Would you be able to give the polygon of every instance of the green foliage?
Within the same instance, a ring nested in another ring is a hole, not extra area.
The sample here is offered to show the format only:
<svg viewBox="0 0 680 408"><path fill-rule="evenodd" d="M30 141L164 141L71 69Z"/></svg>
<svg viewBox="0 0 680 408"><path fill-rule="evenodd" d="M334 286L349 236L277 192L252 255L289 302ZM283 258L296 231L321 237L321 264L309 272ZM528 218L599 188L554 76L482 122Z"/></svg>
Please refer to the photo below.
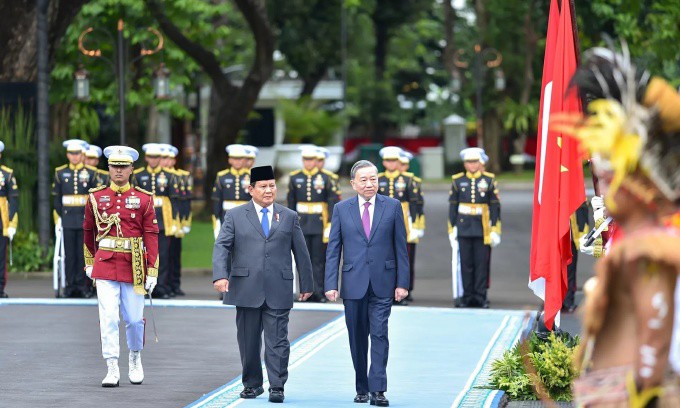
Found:
<svg viewBox="0 0 680 408"><path fill-rule="evenodd" d="M317 145L324 146L329 144L333 135L340 130L344 122L343 117L339 114L335 114L323 109L318 102L313 101L309 98L303 98L297 101L285 100L279 101L279 106L286 123L285 138L285 143L311 143Z"/></svg>
<svg viewBox="0 0 680 408"><path fill-rule="evenodd" d="M95 109L87 104L81 103L76 103L70 108L69 125L69 137L74 138L78 138L86 141L90 141L96 138L99 133L100 124L99 117Z"/></svg>
<svg viewBox="0 0 680 408"><path fill-rule="evenodd" d="M35 221L31 214L35 214L36 202L33 198L37 183L35 121L31 113L24 110L23 104L19 103L15 111L7 107L0 108L0 139L5 143L5 150L2 155L4 164L13 169L19 190L19 222L18 226L21 231L33 231Z"/></svg>
<svg viewBox="0 0 680 408"><path fill-rule="evenodd" d="M535 374L528 374L523 361L521 344L516 344L511 350L507 350L500 359L495 360L492 364L490 384L493 388L500 389L506 392L512 400L534 400L538 398L534 390L535 384L542 384L548 392L551 398L556 401L572 401L571 383L577 374L573 364L575 349L579 342L579 337L571 337L567 332L557 335L553 332L545 342L532 333L528 341L528 357L535 370Z"/></svg>
<svg viewBox="0 0 680 408"><path fill-rule="evenodd" d="M525 134L535 129L537 124L538 110L536 102L525 104L520 104L509 98L506 98L505 103L500 111L504 117L503 125L506 130L511 131L513 130L520 134Z"/></svg>
<svg viewBox="0 0 680 408"><path fill-rule="evenodd" d="M12 255L13 261L12 265L8 265L10 272L26 272L41 271L50 269L53 255L54 248L50 247L47 254L43 255L42 247L39 245L37 232L30 232L18 231L13 240L12 247Z"/></svg>

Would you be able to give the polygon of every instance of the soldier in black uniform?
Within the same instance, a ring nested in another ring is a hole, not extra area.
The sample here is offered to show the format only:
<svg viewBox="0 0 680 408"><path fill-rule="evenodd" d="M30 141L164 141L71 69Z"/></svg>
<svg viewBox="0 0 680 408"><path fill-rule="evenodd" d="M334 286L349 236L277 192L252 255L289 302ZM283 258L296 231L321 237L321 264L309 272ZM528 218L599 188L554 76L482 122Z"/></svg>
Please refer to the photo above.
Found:
<svg viewBox="0 0 680 408"><path fill-rule="evenodd" d="M5 291L7 280L6 255L8 242L12 241L17 229L18 223L18 186L12 169L0 164L0 219L2 231L0 238L0 298L7 298L8 296ZM0 142L0 158L5 146L3 142Z"/></svg>
<svg viewBox="0 0 680 408"><path fill-rule="evenodd" d="M84 161L85 164L94 168L97 170L97 187L109 184L109 176L108 171L102 170L98 166L102 152L101 148L95 145L89 144L88 148L85 152L85 156Z"/></svg>
<svg viewBox="0 0 680 408"><path fill-rule="evenodd" d="M379 153L383 160L384 172L378 174L378 193L385 195L398 200L401 202L406 230L407 241L412 242L418 235L417 229L413 228L418 212L417 207L419 192L411 173L402 173L400 170L400 157L403 150L395 146L389 146L381 149ZM403 306L408 305L408 301L404 299L399 302L395 300L394 304Z"/></svg>
<svg viewBox="0 0 680 408"><path fill-rule="evenodd" d="M403 174L411 176L413 181L413 190L417 195L416 213L412 215L412 221L411 230L414 232L407 237L407 247L409 255L410 277L410 282L409 293L405 300L412 301L412 295L414 287L415 275L415 267L416 245L424 235L425 226L424 205L424 199L422 189L422 179L409 172L408 171L413 154L402 149L399 160L400 164L399 169Z"/></svg>
<svg viewBox="0 0 680 408"><path fill-rule="evenodd" d="M159 260L158 283L154 293L155 297L167 299L175 295L170 286L170 270L171 266L170 255L170 238L175 236L179 229L179 214L177 202L180 194L178 181L175 175L160 165L163 150L161 145L157 143L149 143L142 146L147 164L146 167L136 169L133 173L133 184L153 194L155 211L159 229L158 243L159 253Z"/></svg>
<svg viewBox="0 0 680 408"><path fill-rule="evenodd" d="M481 307L488 308L489 304L486 297L488 273L488 255L489 247L496 247L500 242L501 227L500 218L500 203L497 197L498 192L495 177L492 173L481 171L481 165L482 156L479 148L464 149L461 153L466 171L452 176L452 185L449 200L449 239L458 239L464 294L459 306L466 307Z"/></svg>
<svg viewBox="0 0 680 408"><path fill-rule="evenodd" d="M175 168L176 161L176 157L179 152L177 148L171 145L163 144L163 150L161 164L164 168L175 176L179 189L179 195L176 200L177 208L176 212L179 216L179 227L174 237L169 237L170 257L171 263L169 285L172 292L175 296L185 296L185 292L181 289L181 264L182 242L183 237L190 232L191 214L191 207L190 200L192 189L190 173L182 169Z"/></svg>
<svg viewBox="0 0 680 408"><path fill-rule="evenodd" d="M300 219L300 226L305 237L305 241L311 258L314 277L314 292L309 301L327 303L324 292L325 272L325 249L323 241L324 231L330 230L330 222L333 208L336 203L337 196L334 183L331 177L318 169L317 164L318 150L313 146L302 148L302 156L303 168L295 171L290 174L287 199L288 208L297 212Z"/></svg>
<svg viewBox="0 0 680 408"><path fill-rule="evenodd" d="M572 261L567 267L567 284L568 282L567 292L563 301L562 311L566 313L573 313L576 309L577 305L575 302L575 293L577 289L577 278L576 280L578 255L580 245L579 240L589 232L590 228L588 222L588 209L587 202L584 202L570 218L571 232L572 240L571 244L572 256Z"/></svg>
<svg viewBox="0 0 680 408"><path fill-rule="evenodd" d="M60 239L63 233L66 286L63 293L64 297L84 297L88 298L93 296L90 279L86 279L84 268L85 264L83 249L83 225L85 206L87 201L89 189L97 186L97 170L93 167L83 164L84 154L88 147L86 142L76 139L64 141L62 146L66 147L69 163L56 168L53 186L54 204L54 215L56 239Z"/></svg>
<svg viewBox="0 0 680 408"><path fill-rule="evenodd" d="M225 149L229 156L228 160L230 167L217 173L212 193L213 207L213 225L215 239L218 235L225 212L237 206L247 203L252 198L248 192L248 187L250 184L250 175L249 168L245 167L247 153L243 145L237 144L231 144Z"/></svg>

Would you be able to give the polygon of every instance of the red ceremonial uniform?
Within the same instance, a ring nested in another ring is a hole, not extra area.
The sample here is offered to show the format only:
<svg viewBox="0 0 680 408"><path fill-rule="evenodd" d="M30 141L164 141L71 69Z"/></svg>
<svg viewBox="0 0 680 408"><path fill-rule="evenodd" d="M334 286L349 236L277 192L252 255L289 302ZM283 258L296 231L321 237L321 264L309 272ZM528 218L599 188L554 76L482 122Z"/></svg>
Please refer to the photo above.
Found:
<svg viewBox="0 0 680 408"><path fill-rule="evenodd" d="M144 270L147 275L157 276L158 264L158 237L159 231L155 213L153 195L141 188L128 185L121 187L113 184L90 190L85 210L84 231L84 245L86 265L93 265L92 278L133 283L133 257L129 246L123 238L129 238L142 237L145 249L146 263ZM99 214L103 217L107 217L117 214L120 219L120 231L116 225L111 225L110 230L100 241L96 240L97 234L109 227L106 223L100 224L97 228L95 215L92 206L92 196L96 202Z"/></svg>

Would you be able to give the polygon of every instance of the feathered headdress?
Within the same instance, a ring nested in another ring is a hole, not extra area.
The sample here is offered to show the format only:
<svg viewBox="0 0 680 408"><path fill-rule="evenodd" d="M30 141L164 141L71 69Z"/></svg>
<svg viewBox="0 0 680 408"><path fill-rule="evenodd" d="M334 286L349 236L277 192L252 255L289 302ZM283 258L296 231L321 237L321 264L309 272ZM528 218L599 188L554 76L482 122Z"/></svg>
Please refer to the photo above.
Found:
<svg viewBox="0 0 680 408"><path fill-rule="evenodd" d="M650 76L646 70L638 70L631 61L627 45L622 43L622 53L617 53L611 48L594 48L584 54L584 64L578 68L572 79L572 85L578 88L582 97L589 101L587 117L580 114L559 114L550 124L556 130L577 138L599 164L612 170L614 174L610 187L611 197L626 176L639 169L646 174L669 200L676 201L680 196L680 95L663 79ZM606 205L614 206L609 199Z"/></svg>

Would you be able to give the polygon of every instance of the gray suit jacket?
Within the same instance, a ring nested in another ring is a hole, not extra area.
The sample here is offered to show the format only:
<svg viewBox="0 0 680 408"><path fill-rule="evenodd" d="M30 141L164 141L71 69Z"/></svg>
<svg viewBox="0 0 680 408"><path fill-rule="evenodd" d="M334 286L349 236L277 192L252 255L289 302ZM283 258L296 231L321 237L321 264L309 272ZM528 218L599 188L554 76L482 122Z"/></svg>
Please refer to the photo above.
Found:
<svg viewBox="0 0 680 408"><path fill-rule="evenodd" d="M252 201L226 212L213 250L213 281L220 279L229 279L229 291L224 298L224 303L242 307L260 307L266 302L267 306L273 309L289 309L293 307L293 276L291 252L293 252L299 273L300 293L313 292L312 265L296 212L275 203L269 235L266 239L254 205Z"/></svg>

